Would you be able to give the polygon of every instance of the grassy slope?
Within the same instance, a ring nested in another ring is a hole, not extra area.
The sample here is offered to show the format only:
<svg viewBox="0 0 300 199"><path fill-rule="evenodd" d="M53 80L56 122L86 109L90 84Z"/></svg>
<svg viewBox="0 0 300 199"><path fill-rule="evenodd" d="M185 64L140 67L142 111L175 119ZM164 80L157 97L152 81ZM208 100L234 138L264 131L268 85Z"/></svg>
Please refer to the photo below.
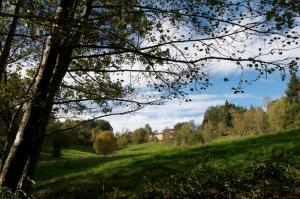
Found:
<svg viewBox="0 0 300 199"><path fill-rule="evenodd" d="M149 143L132 146L115 152L112 156L106 157L97 157L89 147L77 146L63 151L63 157L59 159L54 159L49 156L49 151L44 151L37 170L37 178L36 193L51 198L93 198L103 192L108 192L116 189L131 191L138 191L146 181L147 178L153 181L163 180L169 176L185 170L191 170L204 162L218 168L230 169L247 167L252 163L258 160L262 160L274 153L285 153L292 154L297 162L297 167L300 171L300 129L282 133L221 140L219 140L213 143L184 149L168 148L165 145Z"/></svg>

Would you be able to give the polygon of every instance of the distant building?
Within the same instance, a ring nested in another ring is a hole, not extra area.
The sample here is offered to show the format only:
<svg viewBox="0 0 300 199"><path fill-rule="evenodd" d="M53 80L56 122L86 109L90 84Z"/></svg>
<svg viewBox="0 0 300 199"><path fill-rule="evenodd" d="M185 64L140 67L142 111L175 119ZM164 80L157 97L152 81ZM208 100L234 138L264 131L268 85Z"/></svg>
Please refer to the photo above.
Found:
<svg viewBox="0 0 300 199"><path fill-rule="evenodd" d="M164 139L164 137L168 136L169 139L173 139L174 135L174 129L164 129L162 133L153 134L152 136L153 138L158 140L159 141L163 141Z"/></svg>
<svg viewBox="0 0 300 199"><path fill-rule="evenodd" d="M163 139L163 133L156 133L158 134L153 134L153 138L155 138L159 141L162 141Z"/></svg>

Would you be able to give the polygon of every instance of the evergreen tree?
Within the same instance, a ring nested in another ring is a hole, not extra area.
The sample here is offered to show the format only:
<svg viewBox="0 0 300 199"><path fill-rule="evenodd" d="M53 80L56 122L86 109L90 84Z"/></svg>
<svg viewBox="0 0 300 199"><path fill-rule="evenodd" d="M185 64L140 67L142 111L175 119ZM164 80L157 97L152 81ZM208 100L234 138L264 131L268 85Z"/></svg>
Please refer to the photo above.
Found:
<svg viewBox="0 0 300 199"><path fill-rule="evenodd" d="M291 76L290 81L289 81L287 90L285 91L286 95L287 98L289 102L299 102L299 97L300 85L300 81L297 76L295 72L291 72Z"/></svg>
<svg viewBox="0 0 300 199"><path fill-rule="evenodd" d="M235 106L234 105L229 103L226 99L226 101L224 105L224 116L225 122L224 120L226 127L231 127L233 126L232 121L232 117L230 111L231 107Z"/></svg>

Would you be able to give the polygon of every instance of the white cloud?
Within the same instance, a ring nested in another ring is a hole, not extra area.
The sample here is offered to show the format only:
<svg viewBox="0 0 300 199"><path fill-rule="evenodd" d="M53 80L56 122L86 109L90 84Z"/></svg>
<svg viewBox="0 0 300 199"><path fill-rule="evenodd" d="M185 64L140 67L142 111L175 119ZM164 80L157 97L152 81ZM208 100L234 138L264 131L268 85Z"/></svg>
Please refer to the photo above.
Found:
<svg viewBox="0 0 300 199"><path fill-rule="evenodd" d="M115 131L120 131L124 128L129 128L127 129L133 130L137 128L142 127L146 124L149 123L152 128L160 131L166 127L173 127L176 123L186 121L193 120L197 123L201 123L205 111L208 107L224 103L225 99L221 96L212 94L214 95L202 94L204 95L191 96L192 102L181 102L177 100L171 101L165 105L153 106L146 107L146 108L133 114L124 115L120 116L115 116L104 118L111 123Z"/></svg>
<svg viewBox="0 0 300 199"><path fill-rule="evenodd" d="M255 97L255 95L249 93L245 93L241 94L241 93L236 94L232 93L227 93L223 94L224 97L229 100L234 99L242 99Z"/></svg>
<svg viewBox="0 0 300 199"><path fill-rule="evenodd" d="M151 126L153 130L161 131L166 127L172 128L176 123L181 122L193 120L198 124L202 122L204 114L208 107L218 105L224 104L225 100L231 101L235 99L246 99L256 97L252 94L239 94L225 93L223 94L205 94L193 95L189 97L192 101L190 102L181 102L178 100L171 101L164 105L149 106L133 114L122 115L118 116L114 116L103 118L110 122L113 127L115 132L120 131L127 128L131 130L142 127L147 123Z"/></svg>

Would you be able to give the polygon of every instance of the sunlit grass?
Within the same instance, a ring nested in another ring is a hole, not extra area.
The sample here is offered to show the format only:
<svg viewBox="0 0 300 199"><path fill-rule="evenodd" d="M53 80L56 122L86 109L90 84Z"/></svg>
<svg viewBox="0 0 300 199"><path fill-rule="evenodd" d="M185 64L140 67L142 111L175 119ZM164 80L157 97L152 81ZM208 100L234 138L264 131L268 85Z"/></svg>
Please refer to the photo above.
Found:
<svg viewBox="0 0 300 199"><path fill-rule="evenodd" d="M107 192L119 189L129 191L138 191L145 182L145 178L154 181L162 181L169 176L183 171L196 169L200 165L204 163L217 168L226 169L246 168L256 161L263 160L269 157L273 154L280 153L292 154L295 158L297 164L296 167L300 170L300 129L282 133L247 137L218 140L210 144L205 144L184 149L170 148L162 144L156 143L148 143L137 145L133 145L117 151L111 155L105 157L96 155L93 151L91 147L81 146L74 146L63 151L62 158L57 159L48 157L42 157L37 170L36 189L36 193L51 198L57 197L60 194L82 194L82 197L92 197L103 192ZM48 153L44 152L43 156Z"/></svg>

